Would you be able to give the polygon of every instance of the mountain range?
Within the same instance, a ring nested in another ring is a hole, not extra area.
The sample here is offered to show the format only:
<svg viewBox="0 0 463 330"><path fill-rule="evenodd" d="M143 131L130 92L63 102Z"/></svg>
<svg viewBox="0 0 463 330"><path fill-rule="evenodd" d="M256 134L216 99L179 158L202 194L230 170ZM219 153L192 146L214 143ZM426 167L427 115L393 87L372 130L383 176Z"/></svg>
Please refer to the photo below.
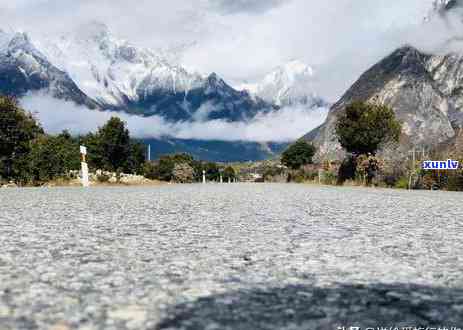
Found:
<svg viewBox="0 0 463 330"><path fill-rule="evenodd" d="M12 94L19 97L30 91L46 89L55 97L73 101L78 104L83 104L93 109L119 111L144 116L159 115L170 121L192 120L197 112L208 112L201 115L206 119L224 119L232 121L248 120L258 113L274 110L273 106L256 97L251 97L246 91L237 91L227 84L215 72L205 77L195 73L190 73L180 66L173 65L163 56L148 49L136 47L126 41L115 38L104 24L93 22L80 28L78 33L70 33L54 40L46 39L34 41L25 33L8 34L0 31L0 69L4 80L0 86L0 93Z"/></svg>
<svg viewBox="0 0 463 330"><path fill-rule="evenodd" d="M20 98L33 92L47 93L55 98L70 101L96 111L116 111L144 117L158 115L168 122L180 122L218 120L230 122L247 122L258 116L279 111L283 106L299 104L309 111L314 107L325 105L324 101L313 94L310 88L312 69L300 62L291 62L266 76L256 89L235 89L215 73L204 75L187 70L177 63L165 52L135 46L127 41L115 37L103 23L92 22L82 26L74 32L68 33L56 38L31 38L28 33L0 31L0 93ZM209 157L207 153L207 141L198 141L202 150L194 150L192 140L181 140L164 137L152 146L168 145L174 151L189 151L198 156L219 161L222 156L212 149ZM273 157L280 148L273 149L276 144L270 142L263 147L261 143L247 143L238 141L236 145L224 149L239 150L244 144L249 149L254 149L254 157L252 151L235 153L236 158L242 160L244 154L250 160ZM222 157L227 159L235 157L228 153ZM155 157L159 155L156 151L164 148L153 148Z"/></svg>

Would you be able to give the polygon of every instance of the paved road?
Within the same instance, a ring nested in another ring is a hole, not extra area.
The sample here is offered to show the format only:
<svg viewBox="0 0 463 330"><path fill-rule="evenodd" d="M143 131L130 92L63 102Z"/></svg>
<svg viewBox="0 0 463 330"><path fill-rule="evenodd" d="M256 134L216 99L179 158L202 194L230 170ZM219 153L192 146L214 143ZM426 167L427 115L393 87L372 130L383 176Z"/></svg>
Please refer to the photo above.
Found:
<svg viewBox="0 0 463 330"><path fill-rule="evenodd" d="M416 192L288 185L240 184L236 185L194 185L141 188L47 189L0 190L0 329L51 329L55 330L130 329L335 329L339 326L420 326L427 325L463 327L463 193Z"/></svg>

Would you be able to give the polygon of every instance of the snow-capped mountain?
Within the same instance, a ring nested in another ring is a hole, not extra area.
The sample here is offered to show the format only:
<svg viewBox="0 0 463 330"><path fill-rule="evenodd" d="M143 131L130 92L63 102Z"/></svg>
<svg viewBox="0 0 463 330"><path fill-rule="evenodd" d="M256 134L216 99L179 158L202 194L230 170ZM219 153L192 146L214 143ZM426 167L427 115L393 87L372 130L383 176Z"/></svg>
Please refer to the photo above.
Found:
<svg viewBox="0 0 463 330"><path fill-rule="evenodd" d="M255 84L244 84L240 86L243 89L247 90L254 95L268 102L274 103L278 106L303 105L310 107L321 106L326 104L314 91L314 81L315 77L313 68L298 60L293 60L276 68L265 76L261 81Z"/></svg>
<svg viewBox="0 0 463 330"><path fill-rule="evenodd" d="M148 49L136 47L124 40L119 39L112 35L106 25L95 22L79 27L78 31L61 37L57 40L49 40L39 43L39 47L54 64L62 70L69 73L71 77L82 89L87 95L106 107L112 107L117 108L125 105L129 102L135 103L159 89L172 93L183 92L200 87L204 78L197 74L186 72L183 68L171 65L164 57Z"/></svg>
<svg viewBox="0 0 463 330"><path fill-rule="evenodd" d="M71 100L80 105L84 105L93 109L98 107L97 103L85 95L73 81L66 72L60 70L46 59L47 58L32 44L27 34L23 33L7 33L0 30L0 93L20 97L28 92L35 91L45 91L55 97L66 100Z"/></svg>
<svg viewBox="0 0 463 330"><path fill-rule="evenodd" d="M235 90L214 73L205 77L195 73L189 72L181 66L170 62L165 53L135 46L124 40L115 37L104 24L94 22L81 27L77 31L54 39L46 38L37 38L33 40L25 33L11 34L1 33L0 44L0 79L7 79L6 83L0 80L0 93L21 96L28 92L46 89L52 90L51 95L103 110L123 111L143 116L160 115L169 120L174 121L195 119L195 115L199 110L201 119L223 119L231 121L247 120L259 113L274 110L273 106L258 98L251 97L248 93Z"/></svg>

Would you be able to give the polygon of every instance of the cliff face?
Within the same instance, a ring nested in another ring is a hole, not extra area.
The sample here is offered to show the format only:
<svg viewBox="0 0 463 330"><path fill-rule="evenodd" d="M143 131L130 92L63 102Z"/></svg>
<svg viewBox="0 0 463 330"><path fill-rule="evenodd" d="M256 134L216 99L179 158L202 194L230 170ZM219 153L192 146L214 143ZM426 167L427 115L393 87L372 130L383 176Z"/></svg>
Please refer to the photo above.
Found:
<svg viewBox="0 0 463 330"><path fill-rule="evenodd" d="M318 146L320 154L335 153L341 148L334 135L334 127L337 116L349 103L356 100L383 104L392 107L397 117L403 124L401 146L420 146L433 147L456 136L455 130L463 125L463 56L456 55L438 56L426 55L411 47L406 46L397 50L364 73L331 109L327 119L323 125L306 135L305 139L309 140Z"/></svg>

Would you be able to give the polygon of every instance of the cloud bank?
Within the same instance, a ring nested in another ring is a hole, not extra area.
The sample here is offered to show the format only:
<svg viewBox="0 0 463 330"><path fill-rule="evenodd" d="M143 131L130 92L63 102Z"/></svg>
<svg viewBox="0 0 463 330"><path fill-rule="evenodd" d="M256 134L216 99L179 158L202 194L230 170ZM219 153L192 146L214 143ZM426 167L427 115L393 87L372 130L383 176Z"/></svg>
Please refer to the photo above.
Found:
<svg viewBox="0 0 463 330"><path fill-rule="evenodd" d="M199 119L193 122L185 122L171 123L158 116L148 117L133 116L117 112L103 112L90 110L70 102L65 102L40 93L28 95L20 100L21 106L35 115L47 132L54 134L58 133L65 129L69 130L73 134L84 134L96 130L114 115L126 122L132 136L139 138L160 138L166 136L182 139L235 141L264 142L290 142L296 140L312 129L320 125L326 118L328 109L324 108L309 110L303 107L297 107L285 108L277 112L259 115L249 122L227 122L223 120L214 120L206 121Z"/></svg>

